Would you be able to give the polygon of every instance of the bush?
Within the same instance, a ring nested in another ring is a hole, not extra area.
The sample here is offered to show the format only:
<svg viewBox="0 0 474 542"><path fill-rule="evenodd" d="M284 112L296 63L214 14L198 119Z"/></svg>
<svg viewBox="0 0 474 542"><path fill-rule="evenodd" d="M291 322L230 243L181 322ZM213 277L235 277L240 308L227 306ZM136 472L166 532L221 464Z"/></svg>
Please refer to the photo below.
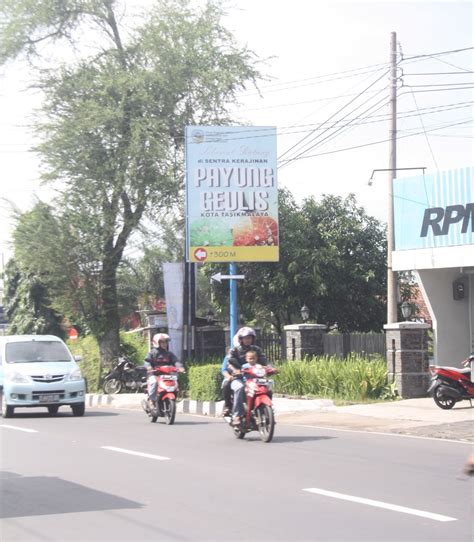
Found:
<svg viewBox="0 0 474 542"><path fill-rule="evenodd" d="M221 392L222 376L220 370L222 365L218 364L207 364L205 365L190 365L188 368L189 394L190 399L208 401L218 401L221 397Z"/></svg>
<svg viewBox="0 0 474 542"><path fill-rule="evenodd" d="M101 386L103 379L109 371L108 367L103 367L99 376L100 360L99 347L96 339L91 334L73 341L67 341L68 346L74 355L80 355L82 360L79 364L83 375L86 380L88 393L96 393L101 391ZM141 366L148 351L148 347L146 339L137 334L127 334L121 331L120 336L122 351L132 362Z"/></svg>
<svg viewBox="0 0 474 542"><path fill-rule="evenodd" d="M372 399L393 399L396 394L394 388L388 384L386 362L381 358L377 358L370 361L357 355L344 359L329 357L312 358L304 361L294 361L278 364L279 371L275 376L275 389L277 393L300 396L312 396L353 401Z"/></svg>
<svg viewBox="0 0 474 542"><path fill-rule="evenodd" d="M96 340L92 335L89 335L74 341L68 340L67 343L73 355L79 355L83 358L79 363L82 373L87 383L87 393L95 393L99 391L102 375L99 375L100 359L98 344Z"/></svg>
<svg viewBox="0 0 474 542"><path fill-rule="evenodd" d="M131 333L120 332L120 340L122 353L137 365L143 365L144 361L149 349L147 339L138 333L129 334Z"/></svg>

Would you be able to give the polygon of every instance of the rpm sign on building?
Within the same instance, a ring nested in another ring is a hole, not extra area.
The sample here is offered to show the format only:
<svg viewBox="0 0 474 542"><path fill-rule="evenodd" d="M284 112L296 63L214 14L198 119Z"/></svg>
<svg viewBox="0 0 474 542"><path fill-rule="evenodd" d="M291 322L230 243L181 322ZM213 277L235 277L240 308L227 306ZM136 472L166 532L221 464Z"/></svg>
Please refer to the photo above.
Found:
<svg viewBox="0 0 474 542"><path fill-rule="evenodd" d="M276 143L276 127L188 126L186 130L186 238L187 260L191 262L224 262L279 261L278 205Z"/></svg>

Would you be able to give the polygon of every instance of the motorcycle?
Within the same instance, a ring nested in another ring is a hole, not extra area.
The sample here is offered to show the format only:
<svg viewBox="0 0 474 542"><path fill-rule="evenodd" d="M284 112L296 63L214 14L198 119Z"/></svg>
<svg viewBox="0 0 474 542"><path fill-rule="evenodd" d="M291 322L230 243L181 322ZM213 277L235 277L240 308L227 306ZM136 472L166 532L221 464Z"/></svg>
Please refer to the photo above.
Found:
<svg viewBox="0 0 474 542"><path fill-rule="evenodd" d="M472 400L474 397L474 385L472 376L474 371L474 351L467 360L463 360L464 369L445 366L430 366L429 369L432 376L428 392L433 398L437 406L443 409L451 409L458 401L465 400L469 400L472 407Z"/></svg>
<svg viewBox="0 0 474 542"><path fill-rule="evenodd" d="M123 391L126 392L128 391L136 393L146 388L146 367L139 367L125 357L120 357L117 364L109 374L105 377L103 385L104 394L117 394Z"/></svg>
<svg viewBox="0 0 474 542"><path fill-rule="evenodd" d="M248 433L255 430L259 432L261 440L267 443L271 441L273 437L275 425L275 420L271 396L272 392L273 381L267 377L274 374L278 371L273 368L256 364L257 365L242 369L242 377L245 377L245 392L244 415L241 420L240 424L234 424L231 416L225 416L224 418L232 429L236 438L241 439Z"/></svg>
<svg viewBox="0 0 474 542"><path fill-rule="evenodd" d="M176 400L179 390L177 367L170 365L166 365L153 369L157 379L157 399L153 408L150 407L148 397L142 400L142 407L153 423L157 421L158 417L164 417L167 425L171 425L174 423L176 414Z"/></svg>

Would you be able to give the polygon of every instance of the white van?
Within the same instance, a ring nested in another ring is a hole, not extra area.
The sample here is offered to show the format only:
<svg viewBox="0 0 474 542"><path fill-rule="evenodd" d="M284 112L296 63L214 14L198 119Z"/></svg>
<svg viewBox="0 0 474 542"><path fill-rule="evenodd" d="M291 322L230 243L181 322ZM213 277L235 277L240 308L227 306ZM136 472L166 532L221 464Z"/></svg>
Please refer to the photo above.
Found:
<svg viewBox="0 0 474 542"><path fill-rule="evenodd" d="M56 414L60 406L70 406L74 416L83 416L85 411L85 400L86 388L85 381L75 359L65 344L60 338L50 335L14 335L10 336L0 336L0 386L2 390L2 417L7 418L13 416L15 407L46 407L50 414Z"/></svg>

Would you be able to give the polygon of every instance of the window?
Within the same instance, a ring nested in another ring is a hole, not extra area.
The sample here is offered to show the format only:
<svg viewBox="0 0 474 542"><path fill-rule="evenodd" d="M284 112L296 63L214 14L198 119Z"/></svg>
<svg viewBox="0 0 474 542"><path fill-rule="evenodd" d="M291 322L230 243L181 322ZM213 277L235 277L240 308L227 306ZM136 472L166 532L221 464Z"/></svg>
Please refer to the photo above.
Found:
<svg viewBox="0 0 474 542"><path fill-rule="evenodd" d="M23 342L14 342L6 344L5 358L7 363L49 362L67 362L71 361L71 357L67 348L64 344L58 341L27 341Z"/></svg>

